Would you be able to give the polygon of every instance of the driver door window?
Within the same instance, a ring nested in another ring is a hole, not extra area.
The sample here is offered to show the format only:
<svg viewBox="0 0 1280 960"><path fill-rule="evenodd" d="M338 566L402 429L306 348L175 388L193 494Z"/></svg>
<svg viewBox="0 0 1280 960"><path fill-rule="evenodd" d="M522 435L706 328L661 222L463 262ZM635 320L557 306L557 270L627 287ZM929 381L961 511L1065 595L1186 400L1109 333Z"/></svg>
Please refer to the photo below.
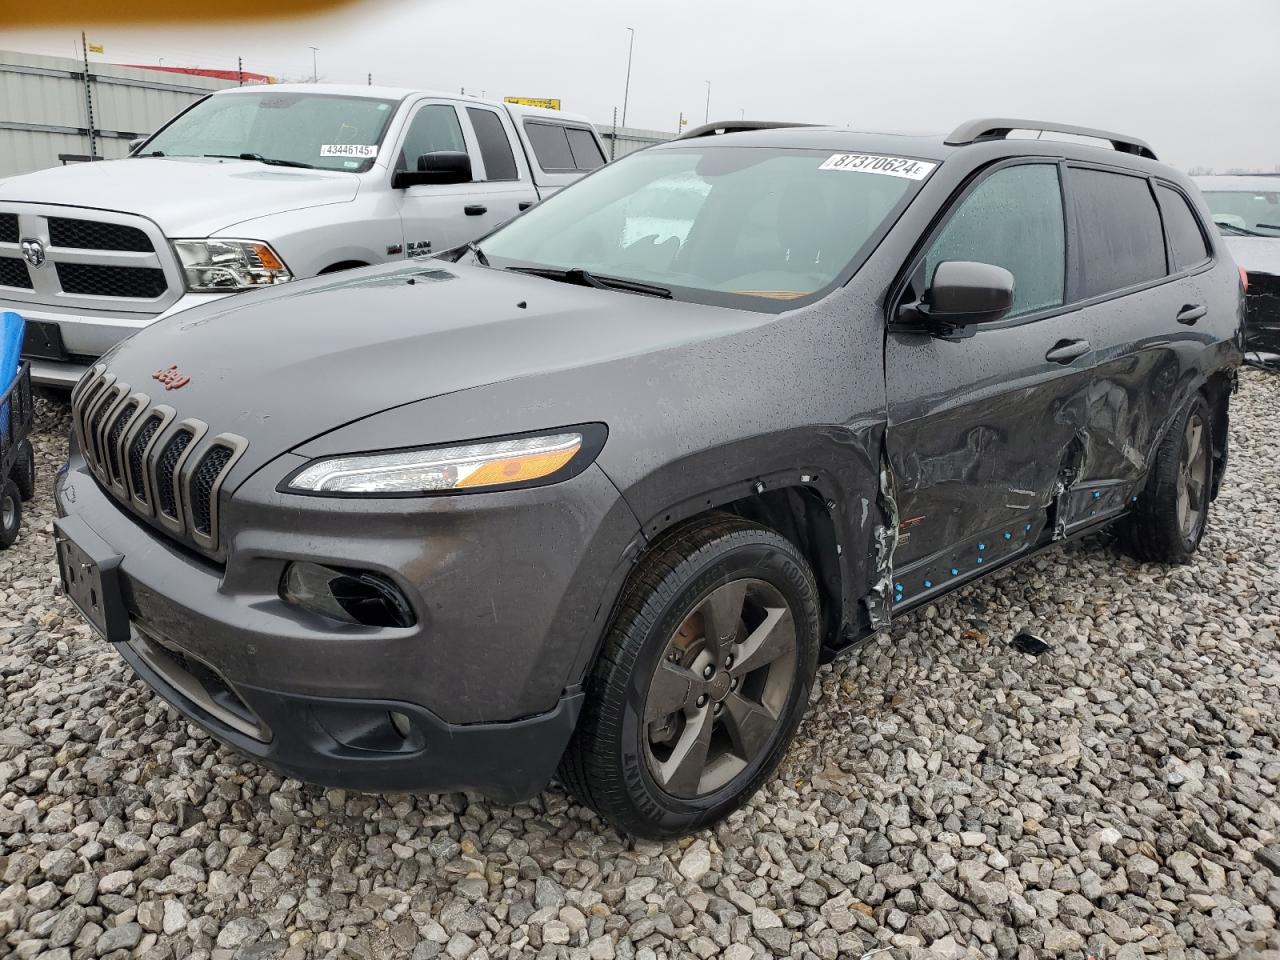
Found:
<svg viewBox="0 0 1280 960"><path fill-rule="evenodd" d="M418 158L423 154L440 151L468 152L466 146L456 108L449 104L428 104L418 109L409 125L396 160L395 170L416 170Z"/></svg>
<svg viewBox="0 0 1280 960"><path fill-rule="evenodd" d="M976 261L1005 267L1015 278L1014 306L1007 316L1018 317L1064 304L1065 272L1065 231L1061 188L1056 165L1037 163L1007 167L989 175L964 199L933 242L925 257L926 280L930 283L937 265L944 261Z"/></svg>

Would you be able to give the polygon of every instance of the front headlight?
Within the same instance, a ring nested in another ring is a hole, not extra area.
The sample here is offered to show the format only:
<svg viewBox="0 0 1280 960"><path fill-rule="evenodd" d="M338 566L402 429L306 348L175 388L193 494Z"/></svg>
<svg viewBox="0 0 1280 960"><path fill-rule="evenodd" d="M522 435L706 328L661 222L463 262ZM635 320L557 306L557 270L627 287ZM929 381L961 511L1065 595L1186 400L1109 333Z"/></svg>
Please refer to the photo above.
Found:
<svg viewBox="0 0 1280 960"><path fill-rule="evenodd" d="M328 495L389 496L456 492L513 487L565 479L590 462L604 440L596 429L572 428L553 433L454 446L403 450L325 458L309 463L287 480L283 488L289 491Z"/></svg>
<svg viewBox="0 0 1280 960"><path fill-rule="evenodd" d="M175 240L173 245L185 272L188 291L196 292L227 292L280 283L294 278L282 260L267 243L248 240L202 239L198 240Z"/></svg>

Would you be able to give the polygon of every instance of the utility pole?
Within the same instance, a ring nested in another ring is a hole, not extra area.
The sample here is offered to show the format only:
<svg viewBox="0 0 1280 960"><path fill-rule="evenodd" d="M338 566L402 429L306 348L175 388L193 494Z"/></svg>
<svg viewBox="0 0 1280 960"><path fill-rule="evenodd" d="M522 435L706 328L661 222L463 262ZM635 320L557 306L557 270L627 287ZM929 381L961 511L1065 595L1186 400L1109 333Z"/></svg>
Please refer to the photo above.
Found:
<svg viewBox="0 0 1280 960"><path fill-rule="evenodd" d="M613 111L612 131L610 139L610 162L615 158L615 154L618 131L618 110L614 106Z"/></svg>
<svg viewBox="0 0 1280 960"><path fill-rule="evenodd" d="M629 95L629 89L635 34L634 28L626 27L630 34L629 48L627 65L626 82L624 89L624 102L622 112L622 127L626 127L627 108Z"/></svg>
<svg viewBox="0 0 1280 960"><path fill-rule="evenodd" d="M709 123L709 106L711 94L711 81L707 80L705 82L707 89L706 104L706 108L704 116L704 123Z"/></svg>
<svg viewBox="0 0 1280 960"><path fill-rule="evenodd" d="M96 147L95 124L93 112L92 92L88 56L87 40L84 32L82 31L81 39L82 43L84 92L86 107L90 160L96 160Z"/></svg>
<svg viewBox="0 0 1280 960"><path fill-rule="evenodd" d="M243 87L243 61L242 57L237 57L238 67L237 71L238 77L238 85Z"/></svg>
<svg viewBox="0 0 1280 960"><path fill-rule="evenodd" d="M367 85L372 86L372 75L371 73L372 72L368 73Z"/></svg>
<svg viewBox="0 0 1280 960"><path fill-rule="evenodd" d="M318 73L317 62L318 48L314 46L309 47L313 54L313 83L318 83Z"/></svg>

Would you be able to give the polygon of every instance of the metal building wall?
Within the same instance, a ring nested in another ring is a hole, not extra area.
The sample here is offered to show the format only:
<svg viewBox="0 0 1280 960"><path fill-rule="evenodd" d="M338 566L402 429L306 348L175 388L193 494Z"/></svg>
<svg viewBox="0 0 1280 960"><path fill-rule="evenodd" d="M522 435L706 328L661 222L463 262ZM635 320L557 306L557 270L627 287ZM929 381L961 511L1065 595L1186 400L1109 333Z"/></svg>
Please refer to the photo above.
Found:
<svg viewBox="0 0 1280 960"><path fill-rule="evenodd" d="M613 127L609 125L597 125L597 129L605 143L607 156L611 159L617 159L648 146L673 139L675 135L668 132L635 128Z"/></svg>
<svg viewBox="0 0 1280 960"><path fill-rule="evenodd" d="M0 178L60 165L59 155L89 155L90 149L81 60L0 50ZM97 156L108 158L125 156L130 138L149 133L198 98L236 83L202 77L184 76L90 62Z"/></svg>

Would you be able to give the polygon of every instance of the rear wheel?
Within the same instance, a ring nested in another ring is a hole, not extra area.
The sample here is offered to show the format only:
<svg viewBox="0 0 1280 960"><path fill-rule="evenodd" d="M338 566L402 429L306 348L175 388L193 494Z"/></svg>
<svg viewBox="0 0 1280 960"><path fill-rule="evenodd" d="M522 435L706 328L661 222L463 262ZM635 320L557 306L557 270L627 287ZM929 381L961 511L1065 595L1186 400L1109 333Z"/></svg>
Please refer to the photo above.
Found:
<svg viewBox="0 0 1280 960"><path fill-rule="evenodd" d="M819 600L809 565L789 541L770 530L729 516L700 521L671 533L651 550L634 572L587 685L587 703L561 767L561 777L578 798L620 829L635 835L662 837L684 834L720 819L747 800L778 765L805 710L817 665L819 641Z"/></svg>
<svg viewBox="0 0 1280 960"><path fill-rule="evenodd" d="M35 465L33 448L29 439L23 441L10 475L18 487L21 499L26 502L34 496L35 488Z"/></svg>
<svg viewBox="0 0 1280 960"><path fill-rule="evenodd" d="M0 549L4 549L11 545L17 538L21 525L22 517L21 496L17 484L11 479L6 479L0 489Z"/></svg>
<svg viewBox="0 0 1280 960"><path fill-rule="evenodd" d="M1129 551L1140 560L1170 563L1187 563L1196 551L1206 528L1212 485L1212 417L1205 398L1198 396L1177 417L1162 440L1152 463L1145 490L1141 494L1127 523L1124 540Z"/></svg>

